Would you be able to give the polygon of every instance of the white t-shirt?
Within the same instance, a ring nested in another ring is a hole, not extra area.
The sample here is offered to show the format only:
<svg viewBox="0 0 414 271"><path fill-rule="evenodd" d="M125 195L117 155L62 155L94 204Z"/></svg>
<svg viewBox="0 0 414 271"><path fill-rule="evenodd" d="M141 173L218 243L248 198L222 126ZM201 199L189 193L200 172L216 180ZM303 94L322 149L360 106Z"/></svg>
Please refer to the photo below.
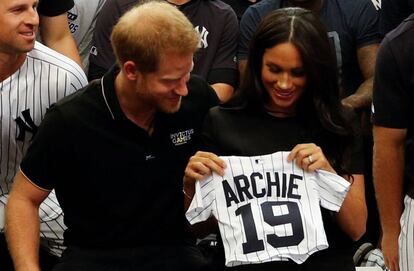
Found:
<svg viewBox="0 0 414 271"><path fill-rule="evenodd" d="M320 206L333 211L339 211L350 184L343 178L335 174L321 170L311 173L306 172L295 164L287 162L288 152L277 152L272 154L251 157L229 156L221 157L226 162L227 166L224 177L214 174L196 182L196 192L186 215L189 222L193 224L206 220L212 215L217 219L224 246L226 258L226 266L267 262L291 259L297 263L302 263L314 252L327 248L328 244L322 221Z"/></svg>

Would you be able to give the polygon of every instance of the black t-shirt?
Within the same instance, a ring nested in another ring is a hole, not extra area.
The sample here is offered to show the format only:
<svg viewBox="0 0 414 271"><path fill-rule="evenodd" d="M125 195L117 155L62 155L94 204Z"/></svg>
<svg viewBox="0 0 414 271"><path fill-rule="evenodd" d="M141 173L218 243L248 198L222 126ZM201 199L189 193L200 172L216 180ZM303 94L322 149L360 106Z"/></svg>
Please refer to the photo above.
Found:
<svg viewBox="0 0 414 271"><path fill-rule="evenodd" d="M206 118L201 138L202 149L213 152L219 155L227 155L250 156L274 153L278 151L291 151L296 144L314 142L297 118L277 118L265 113L259 113L253 114L243 109L216 107L211 109ZM327 270L346 270L354 270L352 259L352 242L338 227L332 213L322 208L323 221L329 244L329 249L315 253L304 263L301 266L305 267L309 266L318 267L325 266ZM362 151L361 146L359 143L352 146L353 162L349 169L350 173L360 174L363 170ZM277 262L265 265L274 268L281 268L281 270L293 269L298 268L294 263L288 264ZM338 261L342 261L342 266L338 266Z"/></svg>
<svg viewBox="0 0 414 271"><path fill-rule="evenodd" d="M243 109L217 107L210 110L205 121L202 136L202 147L221 155L230 155L247 156L270 154L279 151L288 151L292 150L294 146L300 143L314 142L308 131L304 129L302 124L296 117L288 118L278 118L265 113L261 113L253 114ZM348 165L348 171L352 174L362 174L364 161L363 160L361 138L356 136L350 149L352 160ZM351 117L349 121L354 121ZM358 124L354 123L355 127Z"/></svg>
<svg viewBox="0 0 414 271"><path fill-rule="evenodd" d="M40 0L38 7L38 12L40 15L49 16L51 17L59 15L66 12L71 9L74 5L74 1L72 0Z"/></svg>
<svg viewBox="0 0 414 271"><path fill-rule="evenodd" d="M413 118L414 112L414 29L414 13L399 26L385 37L380 47L376 65L376 72L374 81L373 104L374 105L372 115L374 124L379 126L400 129L407 129L407 135L405 151L405 178L406 192L410 197L414 198L414 126Z"/></svg>
<svg viewBox="0 0 414 271"><path fill-rule="evenodd" d="M200 34L201 38L200 47L194 56L194 67L192 73L200 76L210 84L219 83L225 83L236 86L238 81L238 72L236 62L237 44L239 31L237 18L230 6L218 0L192 0L178 7L188 18ZM110 37L113 27L121 16L134 5L140 1L134 0L121 0L113 1L109 0L104 5L97 19L92 42L92 47L89 58L90 64L88 75L89 80L99 78L115 63L115 57L111 46Z"/></svg>
<svg viewBox="0 0 414 271"><path fill-rule="evenodd" d="M237 18L235 13L231 7L219 0L193 0L179 7L182 12L187 16L196 29L200 34L201 40L200 47L194 55L194 66L193 73L199 75L206 80L209 84L220 83L226 83L237 87L238 73L236 62L236 58L239 33L239 27Z"/></svg>
<svg viewBox="0 0 414 271"><path fill-rule="evenodd" d="M21 169L30 180L40 187L47 189L55 189L57 197L64 213L64 221L68 228L64 236L66 245L72 245L89 248L121 248L179 244L185 240L185 235L182 187L182 179L185 167L190 156L194 154L198 145L199 131L205 115L210 107L219 103L214 91L202 79L192 76L189 82L189 93L183 100L180 110L173 114L156 114L153 134L149 136L145 131L131 122L122 112L114 88L115 71L111 70L102 80L92 82L84 89L64 99L50 109L40 127L21 165Z"/></svg>

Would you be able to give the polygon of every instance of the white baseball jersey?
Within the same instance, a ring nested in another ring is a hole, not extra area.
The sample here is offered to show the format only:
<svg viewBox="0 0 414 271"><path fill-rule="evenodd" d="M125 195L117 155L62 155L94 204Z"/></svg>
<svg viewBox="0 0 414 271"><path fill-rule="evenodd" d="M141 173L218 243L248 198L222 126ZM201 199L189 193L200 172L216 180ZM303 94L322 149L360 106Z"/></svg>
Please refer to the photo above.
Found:
<svg viewBox="0 0 414 271"><path fill-rule="evenodd" d="M74 0L74 7L70 10L67 13L69 28L76 42L82 61L85 71L88 67L89 62L88 60L89 56L89 52L91 48L92 37L95 26L96 20L99 13L106 0Z"/></svg>
<svg viewBox="0 0 414 271"><path fill-rule="evenodd" d="M288 152L277 152L273 154L249 157L228 156L222 157L227 165L224 177L214 174L196 183L196 192L192 202L186 214L188 221L192 224L206 220L212 215L217 218L224 246L227 266L275 261L291 259L297 263L303 263L310 255L319 250L326 249L328 245L321 214L320 206L335 211L339 210L349 188L349 182L337 175L329 172L320 170L314 173L308 173L296 166L296 164L287 162Z"/></svg>
<svg viewBox="0 0 414 271"><path fill-rule="evenodd" d="M41 121L50 105L87 84L86 75L78 65L70 59L36 42L33 50L28 53L25 61L17 71L0 83L0 120L1 124L0 159L0 231L4 231L4 209L15 174L19 169L19 165ZM47 242L51 252L60 255L62 248L64 226L62 212L53 190L47 199L41 204L39 213L41 220L41 235L46 238L41 242Z"/></svg>
<svg viewBox="0 0 414 271"><path fill-rule="evenodd" d="M414 229L414 217L413 213L414 209L414 199L407 195L404 198L404 210L402 215L400 219L400 223L401 229L399 237L399 265L400 271L410 271L414 270Z"/></svg>

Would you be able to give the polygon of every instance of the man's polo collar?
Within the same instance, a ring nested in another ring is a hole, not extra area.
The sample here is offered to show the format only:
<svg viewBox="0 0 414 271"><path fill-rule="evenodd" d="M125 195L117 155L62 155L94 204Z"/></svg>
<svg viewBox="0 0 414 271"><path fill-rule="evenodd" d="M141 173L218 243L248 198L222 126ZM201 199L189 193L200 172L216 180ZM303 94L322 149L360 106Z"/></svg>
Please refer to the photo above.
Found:
<svg viewBox="0 0 414 271"><path fill-rule="evenodd" d="M410 21L414 20L414 13L412 14L407 18L403 21Z"/></svg>
<svg viewBox="0 0 414 271"><path fill-rule="evenodd" d="M101 92L107 109L109 114L111 115L112 119L117 120L125 119L126 117L121 108L115 91L115 80L116 76L119 72L119 69L117 65L114 65L101 79Z"/></svg>

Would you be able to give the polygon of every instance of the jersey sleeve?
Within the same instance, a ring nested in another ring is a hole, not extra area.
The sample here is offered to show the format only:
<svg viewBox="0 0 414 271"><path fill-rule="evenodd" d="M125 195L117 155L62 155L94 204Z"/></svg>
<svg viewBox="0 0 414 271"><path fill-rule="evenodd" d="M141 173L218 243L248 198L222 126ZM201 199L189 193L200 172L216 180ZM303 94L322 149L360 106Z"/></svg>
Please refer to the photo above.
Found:
<svg viewBox="0 0 414 271"><path fill-rule="evenodd" d="M410 97L405 88L401 75L401 68L397 64L396 59L387 38L386 37L380 47L377 58L374 80L373 102L372 115L373 123L380 126L400 129L407 128L412 117L408 114Z"/></svg>
<svg viewBox="0 0 414 271"><path fill-rule="evenodd" d="M215 192L213 174L204 179L196 182L195 187L195 193L193 199L189 208L186 213L186 217L190 224L193 224L207 220L212 214L213 206L215 200Z"/></svg>
<svg viewBox="0 0 414 271"><path fill-rule="evenodd" d="M251 6L246 10L241 19L240 24L240 34L239 41L238 52L237 56L239 60L246 60L248 55L249 43L252 38L261 19L260 14Z"/></svg>
<svg viewBox="0 0 414 271"><path fill-rule="evenodd" d="M333 211L338 212L341 206L350 187L350 183L343 178L336 174L326 171L322 170L318 170L315 174L317 187L320 197L320 205L325 208Z"/></svg>
<svg viewBox="0 0 414 271"><path fill-rule="evenodd" d="M379 30L379 16L377 11L373 5L370 0L362 0L360 1L354 1L357 5L349 18L349 22L355 37L357 46L359 48L368 45L378 43L381 41L381 36Z"/></svg>
<svg viewBox="0 0 414 271"><path fill-rule="evenodd" d="M58 89L57 100L59 100L64 97L87 85L88 81L85 73L81 67L77 63L71 59L53 50L38 42L36 42L35 45L34 50L32 50L32 54L34 58L41 59L45 63L49 63L50 67L47 72L49 80L42 80L47 84L56 84L56 89ZM55 75L56 79L51 80ZM53 96L53 93L49 94Z"/></svg>
<svg viewBox="0 0 414 271"><path fill-rule="evenodd" d="M39 15L49 16L50 17L57 16L68 11L69 10L74 6L74 1L72 0L40 0L38 7L38 11Z"/></svg>
<svg viewBox="0 0 414 271"><path fill-rule="evenodd" d="M64 120L59 111L52 107L46 114L26 154L21 163L20 169L31 182L40 187L47 190L51 190L56 187L54 181L59 174L65 174L64 172L71 166L60 159L64 158L69 160L74 158L66 154L70 144L70 141L68 137L69 133L65 128Z"/></svg>
<svg viewBox="0 0 414 271"><path fill-rule="evenodd" d="M90 67L94 67L94 71L96 74L96 70L101 70L100 74L96 75L92 78L92 71L88 73L90 79L100 78L115 62L115 56L112 49L110 38L113 27L124 12L118 4L117 1L107 1L102 8L98 16L96 21L94 33L92 39L92 45L91 50L89 56Z"/></svg>
<svg viewBox="0 0 414 271"><path fill-rule="evenodd" d="M236 58L238 42L239 32L238 20L233 10L230 7L226 14L226 18L223 26L224 28L221 34L220 41L217 52L214 56L214 60L212 66L208 75L207 80L210 84L221 83L225 83L236 87L238 80L238 72L236 63Z"/></svg>
<svg viewBox="0 0 414 271"><path fill-rule="evenodd" d="M82 69L77 65L74 65L72 70L68 72L68 79L70 86L70 91L69 93L65 93L65 96L74 92L84 87L88 84L88 81L86 75Z"/></svg>

